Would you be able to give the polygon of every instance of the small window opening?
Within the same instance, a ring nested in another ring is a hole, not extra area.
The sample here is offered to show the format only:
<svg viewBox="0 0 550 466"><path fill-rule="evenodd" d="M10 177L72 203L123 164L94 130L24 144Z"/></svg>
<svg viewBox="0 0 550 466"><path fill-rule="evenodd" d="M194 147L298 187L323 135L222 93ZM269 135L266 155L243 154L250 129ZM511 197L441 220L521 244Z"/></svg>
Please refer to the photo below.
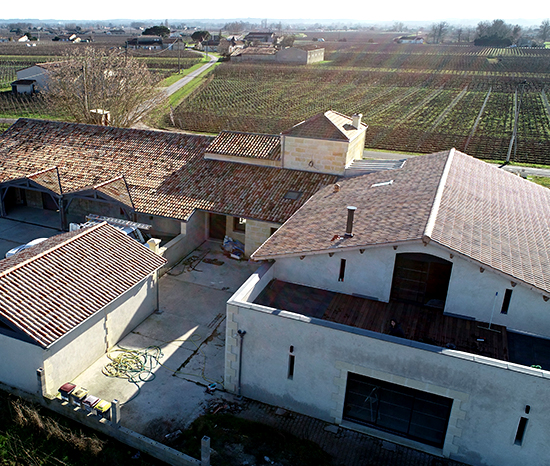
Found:
<svg viewBox="0 0 550 466"><path fill-rule="evenodd" d="M528 420L527 418L521 416L517 431L514 444L517 445L522 445L527 424Z"/></svg>
<svg viewBox="0 0 550 466"><path fill-rule="evenodd" d="M279 229L275 227L271 227L270 232L270 236L274 234L274 233Z"/></svg>
<svg viewBox="0 0 550 466"><path fill-rule="evenodd" d="M234 231L245 232L246 228L246 219L237 217L233 217L233 229Z"/></svg>
<svg viewBox="0 0 550 466"><path fill-rule="evenodd" d="M297 191L293 191L289 190L284 196L284 199L287 199L296 200L300 198L302 194L302 192Z"/></svg>
<svg viewBox="0 0 550 466"><path fill-rule="evenodd" d="M345 269L346 265L346 261L345 259L341 259L340 270L338 281L344 281Z"/></svg>
<svg viewBox="0 0 550 466"><path fill-rule="evenodd" d="M290 346L289 354L288 369L288 373L287 378L291 380L293 379L294 373L295 362L294 347Z"/></svg>
<svg viewBox="0 0 550 466"><path fill-rule="evenodd" d="M501 310L502 315L503 314L507 314L508 312L509 307L513 290L509 289L506 289Z"/></svg>

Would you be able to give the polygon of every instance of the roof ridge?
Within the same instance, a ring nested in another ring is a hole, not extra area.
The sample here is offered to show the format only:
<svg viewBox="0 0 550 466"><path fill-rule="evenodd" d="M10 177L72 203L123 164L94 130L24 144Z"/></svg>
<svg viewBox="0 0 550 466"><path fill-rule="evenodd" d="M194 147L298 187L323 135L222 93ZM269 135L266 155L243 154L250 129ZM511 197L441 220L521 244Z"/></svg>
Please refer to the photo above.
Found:
<svg viewBox="0 0 550 466"><path fill-rule="evenodd" d="M422 237L422 241L426 246L431 240L431 238L435 224L436 219L438 215L442 197L454 156L455 152L455 148L452 148L449 152L447 160L439 182L428 220Z"/></svg>
<svg viewBox="0 0 550 466"><path fill-rule="evenodd" d="M107 222L103 222L101 223L84 229L79 233L53 246L30 258L18 263L11 267L0 272L0 279L13 272L45 256L53 251L58 249L65 245L70 243L83 236L88 234L102 226L107 224Z"/></svg>

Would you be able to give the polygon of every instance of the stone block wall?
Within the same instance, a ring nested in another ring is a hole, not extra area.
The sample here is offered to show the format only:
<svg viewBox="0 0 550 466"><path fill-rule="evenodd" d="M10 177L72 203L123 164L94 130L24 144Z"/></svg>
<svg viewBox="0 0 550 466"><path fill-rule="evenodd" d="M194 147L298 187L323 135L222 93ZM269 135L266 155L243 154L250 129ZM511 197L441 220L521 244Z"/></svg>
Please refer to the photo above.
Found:
<svg viewBox="0 0 550 466"><path fill-rule="evenodd" d="M310 138L302 138L287 136L282 136L284 153L283 158L283 167L289 169L294 169L320 173L343 175L345 170L348 148L348 141L340 141L322 140Z"/></svg>
<svg viewBox="0 0 550 466"><path fill-rule="evenodd" d="M272 235L272 229L276 229L280 227L280 224L258 221L249 219L246 223L245 246L245 254L247 258L266 241Z"/></svg>

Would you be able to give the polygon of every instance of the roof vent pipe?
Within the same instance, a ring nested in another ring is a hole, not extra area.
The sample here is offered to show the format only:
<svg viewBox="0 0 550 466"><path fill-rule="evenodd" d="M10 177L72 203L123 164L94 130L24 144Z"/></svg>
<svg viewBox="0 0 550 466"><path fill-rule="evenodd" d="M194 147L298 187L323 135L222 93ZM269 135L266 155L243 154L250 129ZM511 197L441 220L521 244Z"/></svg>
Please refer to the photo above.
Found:
<svg viewBox="0 0 550 466"><path fill-rule="evenodd" d="M347 207L348 211L347 224L346 230L345 237L353 237L352 228L353 230L354 213L357 208L358 207L353 206L349 206Z"/></svg>
<svg viewBox="0 0 550 466"><path fill-rule="evenodd" d="M356 113L352 115L352 126L357 129L360 129L361 121L363 115L359 113L359 114Z"/></svg>

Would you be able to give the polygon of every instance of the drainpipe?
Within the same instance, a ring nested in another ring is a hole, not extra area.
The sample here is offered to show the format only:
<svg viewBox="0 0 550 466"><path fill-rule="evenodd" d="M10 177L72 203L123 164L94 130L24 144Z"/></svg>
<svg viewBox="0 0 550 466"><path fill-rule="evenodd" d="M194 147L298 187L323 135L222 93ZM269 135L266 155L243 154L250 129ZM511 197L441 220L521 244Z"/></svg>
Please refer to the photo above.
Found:
<svg viewBox="0 0 550 466"><path fill-rule="evenodd" d="M238 332L237 332L240 338L239 351L239 366L238 381L237 394L240 398L241 394L241 382L242 364L243 344L244 340L244 336L246 333L246 331L239 329Z"/></svg>

